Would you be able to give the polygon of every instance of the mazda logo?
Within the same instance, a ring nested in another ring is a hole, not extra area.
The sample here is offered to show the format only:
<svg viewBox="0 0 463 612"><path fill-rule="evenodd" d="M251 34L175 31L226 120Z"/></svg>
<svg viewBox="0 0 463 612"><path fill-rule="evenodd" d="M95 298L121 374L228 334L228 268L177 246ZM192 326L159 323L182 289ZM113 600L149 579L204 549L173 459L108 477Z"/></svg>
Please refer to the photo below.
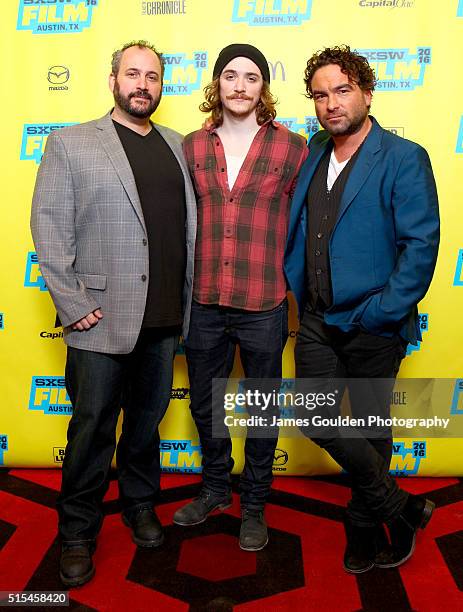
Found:
<svg viewBox="0 0 463 612"><path fill-rule="evenodd" d="M55 84L63 84L67 82L70 77L70 73L68 68L60 65L56 65L49 68L47 78L50 83Z"/></svg>
<svg viewBox="0 0 463 612"><path fill-rule="evenodd" d="M288 460L288 453L284 450L276 448L274 454L274 460L273 465L281 466L286 464Z"/></svg>

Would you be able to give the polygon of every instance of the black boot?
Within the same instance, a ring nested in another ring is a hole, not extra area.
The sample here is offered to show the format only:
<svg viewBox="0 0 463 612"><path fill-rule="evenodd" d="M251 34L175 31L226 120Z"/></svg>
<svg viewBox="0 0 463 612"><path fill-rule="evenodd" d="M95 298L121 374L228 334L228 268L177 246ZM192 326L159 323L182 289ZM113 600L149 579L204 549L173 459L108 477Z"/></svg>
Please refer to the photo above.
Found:
<svg viewBox="0 0 463 612"><path fill-rule="evenodd" d="M417 530L420 528L424 529L431 518L435 505L432 501L420 496L410 494L403 509L397 518L390 522L388 526L391 542L391 550L383 559L377 558L375 563L377 567L387 568L399 566L407 561L412 555L414 550Z"/></svg>
<svg viewBox="0 0 463 612"><path fill-rule="evenodd" d="M95 540L82 540L76 541L63 542L60 561L60 578L64 585L71 587L75 587L83 585L91 579L95 572L92 556L95 549Z"/></svg>
<svg viewBox="0 0 463 612"><path fill-rule="evenodd" d="M384 560L386 552L390 547L385 530L382 524L380 525L363 527L352 524L349 519L345 519L345 527L347 540L347 544L344 557L344 569L350 573L363 573L373 568L376 564L376 559Z"/></svg>

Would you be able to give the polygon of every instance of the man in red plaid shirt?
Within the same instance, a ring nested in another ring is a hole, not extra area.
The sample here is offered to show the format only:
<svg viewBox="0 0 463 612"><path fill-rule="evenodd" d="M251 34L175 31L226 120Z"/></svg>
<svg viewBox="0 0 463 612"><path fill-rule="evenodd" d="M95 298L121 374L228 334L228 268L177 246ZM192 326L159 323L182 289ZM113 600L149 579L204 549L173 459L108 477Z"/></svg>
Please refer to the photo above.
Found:
<svg viewBox="0 0 463 612"><path fill-rule="evenodd" d="M185 138L184 150L194 182L198 203L198 218L192 310L189 334L185 344L190 382L191 411L199 433L203 456L203 484L200 496L176 512L173 521L181 526L202 523L212 511L229 507L231 503L230 474L233 466L230 437L213 435L212 379L228 379L232 369L236 346L239 345L242 364L246 378L273 380L278 391L282 373L282 354L287 338L286 282L283 270L283 260L291 198L299 170L307 155L306 140L275 122L275 101L269 90L270 75L267 60L257 48L246 44L232 44L222 50L214 66L212 83L205 88L206 101L199 108L212 115L206 126ZM267 544L268 538L263 513L272 480L272 467L278 432L274 429L252 435L249 426L245 449L245 464L241 479L242 524L240 534L240 548L251 551L260 550Z"/></svg>

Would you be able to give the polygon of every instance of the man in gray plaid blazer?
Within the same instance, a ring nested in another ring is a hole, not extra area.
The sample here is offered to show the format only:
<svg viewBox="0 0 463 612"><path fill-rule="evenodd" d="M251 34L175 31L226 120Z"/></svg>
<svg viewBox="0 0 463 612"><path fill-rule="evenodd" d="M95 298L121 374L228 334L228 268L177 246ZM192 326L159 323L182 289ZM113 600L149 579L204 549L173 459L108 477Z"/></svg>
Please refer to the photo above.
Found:
<svg viewBox="0 0 463 612"><path fill-rule="evenodd" d="M173 370L173 361L183 321L183 335L187 334L191 299L196 221L194 194L182 152L182 138L178 133L149 121L161 98L163 70L162 56L146 41L136 41L114 53L109 84L116 104L112 112L100 119L51 133L38 174L33 201L31 226L41 270L63 326L67 348L66 387L74 409L69 426L61 492L58 500L59 528L62 544L60 576L65 585L78 586L90 580L94 573L92 556L102 520L101 504L108 485L108 474L116 445L115 434L121 403L124 408L123 429L117 448L118 481L124 523L132 529L132 538L139 546L152 547L161 545L164 535L152 505L159 493L160 467L158 426L169 404Z"/></svg>

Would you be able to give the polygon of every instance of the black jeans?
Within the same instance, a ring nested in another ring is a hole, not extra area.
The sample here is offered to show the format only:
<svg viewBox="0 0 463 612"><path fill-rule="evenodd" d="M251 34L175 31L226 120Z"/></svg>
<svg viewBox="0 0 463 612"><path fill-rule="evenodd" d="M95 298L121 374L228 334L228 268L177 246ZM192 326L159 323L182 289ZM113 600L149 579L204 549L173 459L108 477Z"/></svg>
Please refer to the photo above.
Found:
<svg viewBox="0 0 463 612"><path fill-rule="evenodd" d="M296 378L336 379L338 383L343 380L349 391L352 418L364 417L371 413L389 418L390 395L402 360L405 354L406 344L400 336L396 335L391 338L374 335L362 330L346 333L324 323L323 314L311 312L307 308L302 319L295 349ZM328 434L321 438L311 436L314 442L326 450L333 458L352 477L352 498L348 505L347 514L353 523L362 526L371 526L378 522L389 521L400 513L409 495L398 487L394 478L390 476L389 470L392 453L392 432L388 429L382 435L368 438L366 434L355 432L355 437L346 437L339 431L332 437ZM374 378L383 379L375 384Z"/></svg>
<svg viewBox="0 0 463 612"><path fill-rule="evenodd" d="M221 495L226 494L230 489L230 474L234 464L231 454L232 445L229 436L219 437L213 434L212 382L214 378L227 379L232 371L236 347L238 344L245 377L255 379L281 379L282 369L282 354L288 336L287 301L285 300L273 310L262 312L252 312L225 307L202 305L194 301L192 306L189 335L185 344L190 384L191 411L198 430L202 449L203 489ZM272 481L272 468L278 435L277 431L268 437L250 437L249 430L245 445L245 464L240 483L242 507L258 510L262 510L269 493Z"/></svg>
<svg viewBox="0 0 463 612"><path fill-rule="evenodd" d="M91 540L95 538L101 526L102 518L101 504L108 485L109 470L116 446L116 427L122 403L124 416L122 430L117 449L117 464L120 499L125 513L129 514L138 507L153 504L160 487L160 459L158 426L169 405L173 373L173 361L179 337L177 328L143 329L131 354L121 355L99 353L68 347L65 378L67 391L73 405L73 414L68 427L68 440L63 464L62 485L57 504L59 517L59 531L63 541Z"/></svg>

